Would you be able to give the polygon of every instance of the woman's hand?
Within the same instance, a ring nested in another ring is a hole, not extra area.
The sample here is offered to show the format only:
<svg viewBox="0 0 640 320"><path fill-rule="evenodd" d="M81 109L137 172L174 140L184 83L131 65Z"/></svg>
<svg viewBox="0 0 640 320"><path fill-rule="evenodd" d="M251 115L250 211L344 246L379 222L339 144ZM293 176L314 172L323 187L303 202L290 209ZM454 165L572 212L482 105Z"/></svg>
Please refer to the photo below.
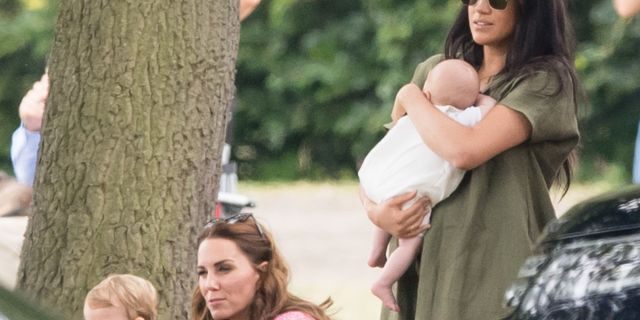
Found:
<svg viewBox="0 0 640 320"><path fill-rule="evenodd" d="M29 90L22 100L19 107L19 116L25 128L32 132L39 132L41 128L44 111L49 89L49 82L48 75L45 73L40 80L35 82L31 90Z"/></svg>
<svg viewBox="0 0 640 320"><path fill-rule="evenodd" d="M414 191L402 194L391 198L379 204L377 204L370 200L361 188L360 193L361 200L370 220L378 227L395 237L400 238L411 238L419 235L431 227L427 224L423 225L423 221L426 214L430 212L430 200L425 197L420 197L408 208L402 209L403 204L415 198L417 193Z"/></svg>

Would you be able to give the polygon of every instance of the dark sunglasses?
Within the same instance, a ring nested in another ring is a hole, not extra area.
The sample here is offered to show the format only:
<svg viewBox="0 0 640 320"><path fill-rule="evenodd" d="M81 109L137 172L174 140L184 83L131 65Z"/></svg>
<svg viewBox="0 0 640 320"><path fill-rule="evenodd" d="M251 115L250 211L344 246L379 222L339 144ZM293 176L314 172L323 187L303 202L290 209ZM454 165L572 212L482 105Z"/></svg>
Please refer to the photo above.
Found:
<svg viewBox="0 0 640 320"><path fill-rule="evenodd" d="M260 225L255 218L252 213L240 213L235 215L223 218L212 218L206 223L204 227L207 228L212 227L217 224L221 223L232 224L238 223L242 223L250 219L251 219L256 227L261 238L265 239L263 231Z"/></svg>
<svg viewBox="0 0 640 320"><path fill-rule="evenodd" d="M509 0L489 0L489 2L490 6L494 9L500 10L504 10L507 6ZM468 5L474 5L476 4L478 0L461 0L463 4Z"/></svg>

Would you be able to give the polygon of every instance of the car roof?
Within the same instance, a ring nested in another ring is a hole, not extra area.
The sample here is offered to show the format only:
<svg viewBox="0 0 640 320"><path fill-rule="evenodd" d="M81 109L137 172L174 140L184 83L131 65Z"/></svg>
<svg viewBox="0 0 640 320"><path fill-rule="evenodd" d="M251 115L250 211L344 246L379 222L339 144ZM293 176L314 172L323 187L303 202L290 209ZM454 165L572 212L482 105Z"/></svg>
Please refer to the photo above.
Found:
<svg viewBox="0 0 640 320"><path fill-rule="evenodd" d="M633 185L614 191L608 192L581 202L569 209L563 216L547 225L539 240L539 244L562 241L569 241L587 237L591 238L608 237L614 235L622 235L640 231L640 186Z"/></svg>

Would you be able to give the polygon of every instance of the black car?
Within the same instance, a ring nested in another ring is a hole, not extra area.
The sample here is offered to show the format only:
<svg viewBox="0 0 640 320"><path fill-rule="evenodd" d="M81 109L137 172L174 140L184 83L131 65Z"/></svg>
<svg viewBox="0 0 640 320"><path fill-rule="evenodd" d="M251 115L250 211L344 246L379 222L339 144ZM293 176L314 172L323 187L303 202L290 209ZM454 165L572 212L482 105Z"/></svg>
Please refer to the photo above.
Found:
<svg viewBox="0 0 640 320"><path fill-rule="evenodd" d="M548 225L539 240L533 256L528 258L519 272L517 281L506 294L506 304L516 309L509 319L579 320L603 320L607 319L623 320L640 319L640 187L635 186L607 193L576 205L560 218Z"/></svg>

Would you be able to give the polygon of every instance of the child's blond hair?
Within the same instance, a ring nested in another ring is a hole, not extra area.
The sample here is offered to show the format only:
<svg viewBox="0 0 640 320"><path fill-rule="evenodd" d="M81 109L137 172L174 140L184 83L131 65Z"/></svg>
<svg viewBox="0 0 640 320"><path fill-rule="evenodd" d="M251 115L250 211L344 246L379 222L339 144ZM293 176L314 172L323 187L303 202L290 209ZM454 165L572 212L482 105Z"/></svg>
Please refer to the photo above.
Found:
<svg viewBox="0 0 640 320"><path fill-rule="evenodd" d="M157 292L153 285L148 281L142 278L129 274L114 274L109 276L89 291L85 299L85 304L93 309L117 306L113 303L119 304L126 309L128 316L132 319L137 317L141 317L146 320L156 320L157 316Z"/></svg>

